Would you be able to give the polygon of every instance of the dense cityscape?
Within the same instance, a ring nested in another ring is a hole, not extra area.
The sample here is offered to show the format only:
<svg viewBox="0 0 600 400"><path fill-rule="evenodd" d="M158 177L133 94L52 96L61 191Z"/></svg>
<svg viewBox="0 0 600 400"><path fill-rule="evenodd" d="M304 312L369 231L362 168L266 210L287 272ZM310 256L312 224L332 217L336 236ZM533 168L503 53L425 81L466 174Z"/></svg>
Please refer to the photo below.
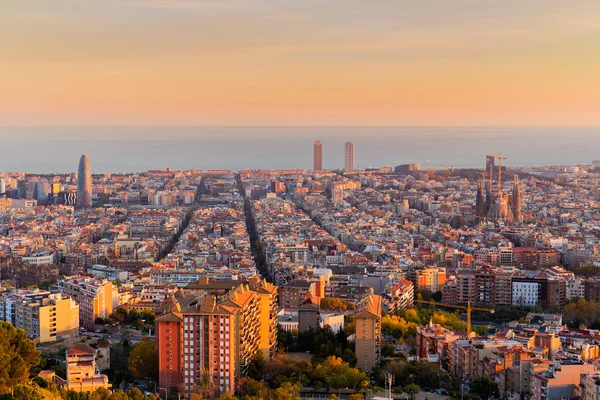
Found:
<svg viewBox="0 0 600 400"><path fill-rule="evenodd" d="M600 192L600 162L580 166L508 167L502 163L511 155L482 155L481 169L422 169L416 164L357 169L353 142L345 143L343 169L323 170L323 142L314 141L314 168L293 170L151 170L141 173L94 173L93 161L82 155L76 172L69 174L4 173L0 175L0 316L2 333L14 338L1 343L6 358L0 390L17 398L95 399L220 398L261 399L492 398L548 400L595 399L600 395Z"/></svg>

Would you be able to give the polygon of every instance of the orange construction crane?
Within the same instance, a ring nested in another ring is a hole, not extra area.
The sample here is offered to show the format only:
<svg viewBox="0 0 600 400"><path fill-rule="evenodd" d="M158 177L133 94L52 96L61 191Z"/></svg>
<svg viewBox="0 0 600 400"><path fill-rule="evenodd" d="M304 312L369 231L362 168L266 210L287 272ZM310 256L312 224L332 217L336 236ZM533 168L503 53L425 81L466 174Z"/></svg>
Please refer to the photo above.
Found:
<svg viewBox="0 0 600 400"><path fill-rule="evenodd" d="M493 314L496 311L492 308L471 307L471 302L467 302L466 306L462 305L442 303L438 303L433 301L418 300L414 300L415 303L427 304L436 306L453 308L466 310L467 318L467 337L470 337L471 331L471 312L474 310L479 311L483 311L488 312Z"/></svg>

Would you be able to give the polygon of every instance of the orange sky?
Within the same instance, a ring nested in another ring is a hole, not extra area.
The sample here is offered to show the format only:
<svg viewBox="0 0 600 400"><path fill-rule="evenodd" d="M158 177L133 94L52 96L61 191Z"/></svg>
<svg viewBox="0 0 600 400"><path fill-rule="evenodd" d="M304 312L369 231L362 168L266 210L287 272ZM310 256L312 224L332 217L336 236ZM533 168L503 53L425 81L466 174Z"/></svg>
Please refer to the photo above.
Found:
<svg viewBox="0 0 600 400"><path fill-rule="evenodd" d="M3 0L0 5L0 125L355 125L600 125L600 1L524 0L305 0L298 2L277 0Z"/></svg>

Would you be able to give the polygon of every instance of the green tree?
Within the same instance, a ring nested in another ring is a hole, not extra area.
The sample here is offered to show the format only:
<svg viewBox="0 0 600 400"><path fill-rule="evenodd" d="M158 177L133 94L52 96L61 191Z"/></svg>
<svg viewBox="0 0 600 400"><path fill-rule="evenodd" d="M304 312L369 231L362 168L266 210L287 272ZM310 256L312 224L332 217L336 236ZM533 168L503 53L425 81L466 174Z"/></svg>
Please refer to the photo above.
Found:
<svg viewBox="0 0 600 400"><path fill-rule="evenodd" d="M273 391L272 400L300 400L300 385L294 385L289 382L285 382L278 388Z"/></svg>
<svg viewBox="0 0 600 400"><path fill-rule="evenodd" d="M154 342L149 338L145 337L134 347L130 354L128 361L128 365L129 369L136 378L140 378L147 377L156 380L158 373L158 357Z"/></svg>
<svg viewBox="0 0 600 400"><path fill-rule="evenodd" d="M134 388L130 388L127 392L127 395L129 399L130 400L144 400L144 396L142 392L137 388L133 387Z"/></svg>
<svg viewBox="0 0 600 400"><path fill-rule="evenodd" d="M237 400L235 396L234 396L228 392L222 392L219 398L219 399L224 400Z"/></svg>
<svg viewBox="0 0 600 400"><path fill-rule="evenodd" d="M108 400L110 393L108 389L104 388L99 388L91 394L91 400Z"/></svg>
<svg viewBox="0 0 600 400"><path fill-rule="evenodd" d="M247 376L253 379L258 380L262 379L266 366L266 362L262 351L258 349L256 356L251 362L248 367Z"/></svg>
<svg viewBox="0 0 600 400"><path fill-rule="evenodd" d="M14 389L13 398L19 400L44 400L44 395L38 391L39 387L32 385L28 385L22 384L24 385L17 385Z"/></svg>
<svg viewBox="0 0 600 400"><path fill-rule="evenodd" d="M486 376L484 376L474 381L471 385L471 392L475 394L482 399L487 399L490 397L499 397L499 388L497 383Z"/></svg>
<svg viewBox="0 0 600 400"><path fill-rule="evenodd" d="M404 392L409 393L417 393L421 390L420 389L419 385L412 383L407 385L403 388L403 390Z"/></svg>
<svg viewBox="0 0 600 400"><path fill-rule="evenodd" d="M108 398L108 400L129 400L127 394L119 390L110 394L110 395Z"/></svg>
<svg viewBox="0 0 600 400"><path fill-rule="evenodd" d="M23 383L29 378L30 370L33 366L38 365L40 361L39 353L36 349L35 343L29 339L25 331L20 328L16 328L8 322L0 322L0 393L12 392L15 386Z"/></svg>
<svg viewBox="0 0 600 400"><path fill-rule="evenodd" d="M393 345L389 344L384 344L382 347L381 352L382 356L387 357L393 357L395 353L395 349Z"/></svg>
<svg viewBox="0 0 600 400"><path fill-rule="evenodd" d="M355 393L357 394L352 394L346 398L348 399L346 400L362 400L364 399L364 395L360 393Z"/></svg>
<svg viewBox="0 0 600 400"><path fill-rule="evenodd" d="M357 389L363 386L363 382L368 381L368 378L365 373L356 368L352 368L349 364L345 362L340 358L333 356L326 359L323 363L317 365L314 371L313 376L314 379L322 381L330 388L346 388Z"/></svg>
<svg viewBox="0 0 600 400"><path fill-rule="evenodd" d="M237 392L243 397L262 398L264 399L270 396L269 389L263 382L246 377L240 377L236 383L237 387Z"/></svg>
<svg viewBox="0 0 600 400"><path fill-rule="evenodd" d="M569 302L563 309L563 319L570 327L578 327L582 325L595 328L596 326L600 325L600 321L598 317L600 314L600 304L595 302L588 302L582 299L577 299L579 300Z"/></svg>

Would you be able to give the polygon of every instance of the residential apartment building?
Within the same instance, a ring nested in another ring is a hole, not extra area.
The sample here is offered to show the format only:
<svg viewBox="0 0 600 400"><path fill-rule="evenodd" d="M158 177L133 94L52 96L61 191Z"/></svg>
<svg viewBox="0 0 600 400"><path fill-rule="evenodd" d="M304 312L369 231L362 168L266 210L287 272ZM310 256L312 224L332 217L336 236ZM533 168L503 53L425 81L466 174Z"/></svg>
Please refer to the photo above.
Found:
<svg viewBox="0 0 600 400"><path fill-rule="evenodd" d="M382 304L381 297L374 294L372 289L356 304L354 316L356 325L355 344L355 348L357 359L357 367L369 372L379 362L381 355L381 320Z"/></svg>
<svg viewBox="0 0 600 400"><path fill-rule="evenodd" d="M475 270L467 269L463 269L458 271L456 275L457 293L456 295L458 303L464 303L471 302L475 300L476 292L476 275Z"/></svg>
<svg viewBox="0 0 600 400"><path fill-rule="evenodd" d="M446 282L446 268L430 267L428 268L415 271L414 280L415 287L420 290L426 289L433 292L440 291Z"/></svg>
<svg viewBox="0 0 600 400"><path fill-rule="evenodd" d="M97 279L86 277L75 276L59 280L56 285L60 293L70 296L76 301L79 306L79 319L81 324L88 329L93 329L96 318L107 318L113 311L113 297L118 297L118 292L111 282L105 279Z"/></svg>
<svg viewBox="0 0 600 400"><path fill-rule="evenodd" d="M98 350L86 344L78 344L67 351L66 357L67 369L67 389L79 392L93 392L100 388L111 388L107 376L99 373L97 365L97 358Z"/></svg>
<svg viewBox="0 0 600 400"><path fill-rule="evenodd" d="M575 395L579 397L583 400L597 400L600 396L600 374L596 373L592 374L582 375L580 382L579 389Z"/></svg>
<svg viewBox="0 0 600 400"><path fill-rule="evenodd" d="M257 355L260 350L267 360L276 351L276 322L277 288L263 280L251 279L249 283L232 288L227 294L221 294L219 298L206 289L212 284L207 283L204 287L194 287L203 295L185 294L183 290L178 291L162 306L158 309L160 315L156 320L156 344L159 357L159 385L170 390L179 389L186 398L192 393L202 393L209 396L227 392L233 393L235 386L235 379L245 374L250 363ZM222 290L221 286L215 285L216 291Z"/></svg>
<svg viewBox="0 0 600 400"><path fill-rule="evenodd" d="M0 298L0 319L10 322L15 326L24 329L30 338L39 343L52 342L78 333L79 327L79 306L68 296L35 289L33 290L19 290L3 294Z"/></svg>
<svg viewBox="0 0 600 400"><path fill-rule="evenodd" d="M437 324L430 323L430 324L426 326L418 327L416 335L417 351L416 355L419 359L423 359L430 362L437 363L446 356L449 344L460 338L460 336Z"/></svg>
<svg viewBox="0 0 600 400"><path fill-rule="evenodd" d="M581 383L581 375L586 374L594 374L598 371L594 365L585 363L577 360L563 360L556 361L545 371L539 372L532 375L531 386L532 396L534 400L559 400L575 396L577 386Z"/></svg>
<svg viewBox="0 0 600 400"><path fill-rule="evenodd" d="M387 310L387 312L391 313L409 308L414 304L414 286L412 282L401 278L389 291L387 289L382 295L384 306Z"/></svg>
<svg viewBox="0 0 600 400"><path fill-rule="evenodd" d="M316 283L305 280L295 280L279 287L279 306L286 308L296 308L305 300L308 294L317 295L316 290Z"/></svg>
<svg viewBox="0 0 600 400"><path fill-rule="evenodd" d="M542 274L531 277L513 277L512 282L512 305L519 306L535 306L539 305L547 309L562 309L566 303L567 297L567 280L555 277L547 277Z"/></svg>

